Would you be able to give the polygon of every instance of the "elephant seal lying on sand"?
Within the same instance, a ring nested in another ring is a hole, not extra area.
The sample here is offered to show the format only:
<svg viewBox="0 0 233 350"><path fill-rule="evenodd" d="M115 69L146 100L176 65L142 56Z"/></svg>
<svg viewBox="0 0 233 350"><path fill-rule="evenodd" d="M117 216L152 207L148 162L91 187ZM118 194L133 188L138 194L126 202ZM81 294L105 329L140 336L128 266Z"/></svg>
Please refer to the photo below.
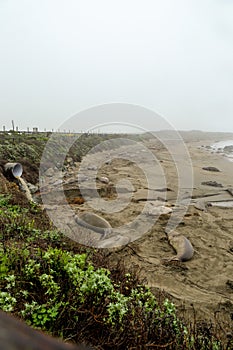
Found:
<svg viewBox="0 0 233 350"><path fill-rule="evenodd" d="M75 215L75 221L80 225L86 228L102 234L104 236L102 237L103 239L106 235L111 233L112 232L112 228L108 221L101 217L96 214L89 212L85 212L76 217Z"/></svg>
<svg viewBox="0 0 233 350"><path fill-rule="evenodd" d="M187 261L191 259L193 257L194 251L193 247L190 241L183 235L175 231L168 233L168 240L170 244L174 249L176 252L178 254L169 260L172 260Z"/></svg>

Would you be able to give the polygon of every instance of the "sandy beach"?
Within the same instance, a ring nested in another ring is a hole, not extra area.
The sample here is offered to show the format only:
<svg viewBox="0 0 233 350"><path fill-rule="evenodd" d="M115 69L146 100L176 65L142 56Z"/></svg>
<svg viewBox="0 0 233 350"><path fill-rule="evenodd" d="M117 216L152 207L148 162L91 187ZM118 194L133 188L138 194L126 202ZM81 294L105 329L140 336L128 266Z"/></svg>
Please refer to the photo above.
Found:
<svg viewBox="0 0 233 350"><path fill-rule="evenodd" d="M195 254L191 260L184 263L165 266L160 262L165 256L173 255L173 249L169 246L164 231L168 218L162 215L150 231L140 239L130 244L119 252L113 254L115 259L123 259L126 265L140 272L141 277L145 279L150 287L162 289L170 295L181 310L185 310L186 315L194 315L193 306L199 318L213 319L214 315L219 319L224 320L228 325L232 325L233 303L233 208L210 206L209 203L213 201L231 201L233 197L226 189L233 187L233 163L222 156L212 152L203 146L209 145L222 137L205 137L201 140L185 139L191 157L193 168L193 188L190 205L182 221L176 230L186 236L191 242L195 250ZM174 188L175 170L171 160L165 150L160 150L159 155L167 175L168 188ZM169 191L167 201L167 205L174 205L174 197L175 191ZM217 187L201 184L209 181L215 182L223 187ZM220 172L203 170L203 167L216 167ZM195 207L195 203L199 203L205 204L204 208Z"/></svg>
<svg viewBox="0 0 233 350"><path fill-rule="evenodd" d="M228 138L232 135L222 134L207 134L183 133L183 137L191 158L193 173L193 189L185 189L190 200L187 210L182 220L176 228L178 232L186 236L193 245L195 252L191 261L166 264L163 263L163 259L174 255L173 249L168 243L165 229L171 214L161 215L147 232L137 239L115 251L109 251L112 257L113 264L119 261L123 261L127 268L135 270L146 283L155 290L159 288L168 294L173 300L179 309L183 311L186 317L193 317L195 308L196 317L207 320L216 317L227 324L232 326L233 304L233 208L225 207L211 206L210 202L232 201L233 197L227 190L233 188L233 163L222 156L213 152L207 147L217 141ZM147 186L141 170L135 165L125 160L117 159L108 164L103 165L99 175L106 176L114 183L126 177L133 183L134 187L133 197L129 205L123 210L114 214L103 214L103 217L109 221L114 228L132 221L142 211L147 199ZM172 159L171 155L165 148L158 146L157 142L150 139L144 143L156 156L160 163L166 176L166 199L162 198L166 206L174 209L177 196L177 168ZM91 209L86 202L80 206L73 206L77 213ZM155 191L156 200L161 200L161 187ZM215 167L218 171L205 170L206 167ZM105 188L109 185L100 184L100 188ZM211 181L212 185L202 184ZM108 200L114 199L114 196Z"/></svg>

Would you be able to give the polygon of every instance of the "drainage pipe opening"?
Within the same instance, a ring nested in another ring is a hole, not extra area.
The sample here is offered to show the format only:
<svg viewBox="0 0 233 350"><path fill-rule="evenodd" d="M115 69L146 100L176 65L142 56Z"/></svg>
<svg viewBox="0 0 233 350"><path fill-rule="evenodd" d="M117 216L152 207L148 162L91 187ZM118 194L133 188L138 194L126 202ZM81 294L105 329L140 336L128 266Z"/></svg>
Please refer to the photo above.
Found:
<svg viewBox="0 0 233 350"><path fill-rule="evenodd" d="M5 172L11 175L16 178L22 177L21 176L23 172L23 168L21 164L19 163L6 163L4 166L4 168Z"/></svg>

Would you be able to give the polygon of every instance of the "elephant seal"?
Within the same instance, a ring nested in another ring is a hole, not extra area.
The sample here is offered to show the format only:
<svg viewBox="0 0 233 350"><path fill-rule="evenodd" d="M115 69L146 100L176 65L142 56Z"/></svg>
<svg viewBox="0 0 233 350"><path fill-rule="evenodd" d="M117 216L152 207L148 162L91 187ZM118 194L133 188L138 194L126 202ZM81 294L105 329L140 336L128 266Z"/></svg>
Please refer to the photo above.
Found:
<svg viewBox="0 0 233 350"><path fill-rule="evenodd" d="M168 238L169 244L173 247L176 252L177 255L170 259L171 260L187 261L191 259L193 257L194 251L193 247L190 241L183 235L175 231L172 232L168 234Z"/></svg>
<svg viewBox="0 0 233 350"><path fill-rule="evenodd" d="M112 228L109 222L96 214L89 212L85 212L76 217L75 215L75 221L80 225L86 228L102 234L104 236L102 237L103 239L106 235L111 233L112 232Z"/></svg>

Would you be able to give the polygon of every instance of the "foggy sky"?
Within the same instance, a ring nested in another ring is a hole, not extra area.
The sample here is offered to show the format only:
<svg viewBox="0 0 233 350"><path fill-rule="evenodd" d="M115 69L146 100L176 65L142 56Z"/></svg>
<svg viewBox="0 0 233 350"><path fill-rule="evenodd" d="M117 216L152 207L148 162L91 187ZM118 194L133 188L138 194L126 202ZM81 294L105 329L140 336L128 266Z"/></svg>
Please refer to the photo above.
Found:
<svg viewBox="0 0 233 350"><path fill-rule="evenodd" d="M21 129L37 127L42 130L57 129L69 118L79 112L93 106L115 102L135 104L146 107L160 114L178 130L196 129L214 131L233 131L233 2L229 0L120 0L116 1L106 0L0 0L0 130L5 126L11 129L11 119ZM147 128L154 129L153 117L147 121ZM109 115L109 122L123 122L122 116L117 120ZM80 130L86 130L85 120L80 119Z"/></svg>

